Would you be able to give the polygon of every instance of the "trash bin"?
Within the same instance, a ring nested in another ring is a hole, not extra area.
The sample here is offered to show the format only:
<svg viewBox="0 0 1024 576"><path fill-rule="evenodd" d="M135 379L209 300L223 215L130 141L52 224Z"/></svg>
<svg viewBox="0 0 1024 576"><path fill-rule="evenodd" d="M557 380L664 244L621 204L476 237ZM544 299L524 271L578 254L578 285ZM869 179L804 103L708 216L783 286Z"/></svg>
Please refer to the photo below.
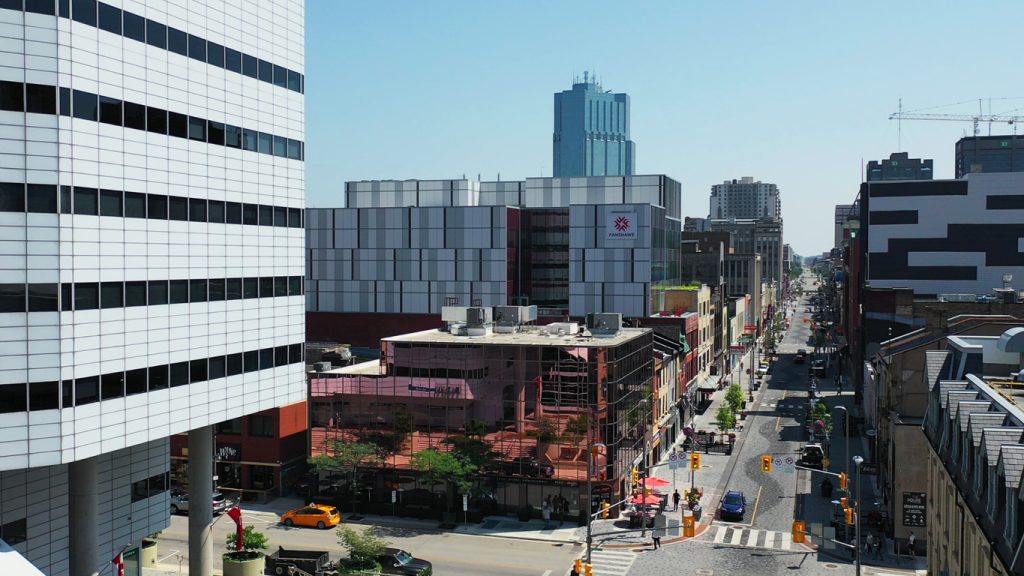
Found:
<svg viewBox="0 0 1024 576"><path fill-rule="evenodd" d="M832 494L833 490L833 484L827 479L821 483L821 496L828 498L830 498Z"/></svg>

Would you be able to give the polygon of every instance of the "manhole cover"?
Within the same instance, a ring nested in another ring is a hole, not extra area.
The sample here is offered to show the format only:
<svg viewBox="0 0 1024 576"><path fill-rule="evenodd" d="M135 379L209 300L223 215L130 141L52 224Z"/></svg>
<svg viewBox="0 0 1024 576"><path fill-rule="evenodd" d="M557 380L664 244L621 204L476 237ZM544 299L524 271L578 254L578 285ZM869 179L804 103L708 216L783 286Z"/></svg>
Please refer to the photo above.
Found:
<svg viewBox="0 0 1024 576"><path fill-rule="evenodd" d="M709 569L697 569L694 573L700 576L710 576L713 574L713 570Z"/></svg>
<svg viewBox="0 0 1024 576"><path fill-rule="evenodd" d="M824 564L824 567L828 569L838 569L840 566L836 564L832 563L828 563Z"/></svg>

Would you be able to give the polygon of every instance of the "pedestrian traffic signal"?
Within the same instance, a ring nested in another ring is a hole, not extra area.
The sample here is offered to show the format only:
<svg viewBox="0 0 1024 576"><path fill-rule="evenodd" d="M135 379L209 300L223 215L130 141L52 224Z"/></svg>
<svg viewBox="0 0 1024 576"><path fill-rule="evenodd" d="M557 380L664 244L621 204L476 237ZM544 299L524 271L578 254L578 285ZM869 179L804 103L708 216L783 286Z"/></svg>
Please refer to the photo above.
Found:
<svg viewBox="0 0 1024 576"><path fill-rule="evenodd" d="M635 465L632 469L631 474L631 479L632 485L635 485L639 483L639 470Z"/></svg>
<svg viewBox="0 0 1024 576"><path fill-rule="evenodd" d="M601 505L601 518L605 519L609 518L610 514L610 504L604 501Z"/></svg>
<svg viewBox="0 0 1024 576"><path fill-rule="evenodd" d="M578 576L582 576L583 570L583 564L582 559L577 558L575 561L573 571L574 575Z"/></svg>
<svg viewBox="0 0 1024 576"><path fill-rule="evenodd" d="M844 491L848 489L848 479L847 474L844 472L839 474L840 488Z"/></svg>
<svg viewBox="0 0 1024 576"><path fill-rule="evenodd" d="M690 458L690 466L691 470L700 470L701 464L700 453L696 452L692 452Z"/></svg>
<svg viewBox="0 0 1024 576"><path fill-rule="evenodd" d="M761 455L761 466L762 472L767 473L772 472L773 464L773 457L770 455Z"/></svg>
<svg viewBox="0 0 1024 576"><path fill-rule="evenodd" d="M587 563L586 565L585 563L585 576L593 576L592 568L593 570L593 568L591 563Z"/></svg>
<svg viewBox="0 0 1024 576"><path fill-rule="evenodd" d="M846 508L844 511L847 525L854 525L855 521L855 516L853 508Z"/></svg>

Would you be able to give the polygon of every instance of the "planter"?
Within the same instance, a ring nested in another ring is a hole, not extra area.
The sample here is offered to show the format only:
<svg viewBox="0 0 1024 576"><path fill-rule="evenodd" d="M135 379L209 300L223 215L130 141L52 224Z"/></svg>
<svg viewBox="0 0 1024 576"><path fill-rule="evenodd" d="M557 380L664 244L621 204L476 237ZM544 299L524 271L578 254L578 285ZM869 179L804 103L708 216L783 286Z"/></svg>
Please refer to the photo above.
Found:
<svg viewBox="0 0 1024 576"><path fill-rule="evenodd" d="M230 552L223 555L223 576L263 576L265 568L265 557L263 553ZM254 553L258 555L253 557Z"/></svg>
<svg viewBox="0 0 1024 576"><path fill-rule="evenodd" d="M148 539L143 539L140 550L140 562L143 567L152 567L156 564L158 548L156 540Z"/></svg>

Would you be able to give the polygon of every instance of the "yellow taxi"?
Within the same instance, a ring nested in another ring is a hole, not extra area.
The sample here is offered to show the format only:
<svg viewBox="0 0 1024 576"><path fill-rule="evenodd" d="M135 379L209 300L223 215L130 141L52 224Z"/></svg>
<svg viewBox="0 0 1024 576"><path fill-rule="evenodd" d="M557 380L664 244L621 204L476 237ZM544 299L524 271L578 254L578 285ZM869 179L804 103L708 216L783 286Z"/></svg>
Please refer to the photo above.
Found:
<svg viewBox="0 0 1024 576"><path fill-rule="evenodd" d="M310 505L298 508L287 512L281 516L280 522L286 526L296 526L315 527L321 529L337 526L341 521L340 513L336 507L327 505L320 505L311 503Z"/></svg>

